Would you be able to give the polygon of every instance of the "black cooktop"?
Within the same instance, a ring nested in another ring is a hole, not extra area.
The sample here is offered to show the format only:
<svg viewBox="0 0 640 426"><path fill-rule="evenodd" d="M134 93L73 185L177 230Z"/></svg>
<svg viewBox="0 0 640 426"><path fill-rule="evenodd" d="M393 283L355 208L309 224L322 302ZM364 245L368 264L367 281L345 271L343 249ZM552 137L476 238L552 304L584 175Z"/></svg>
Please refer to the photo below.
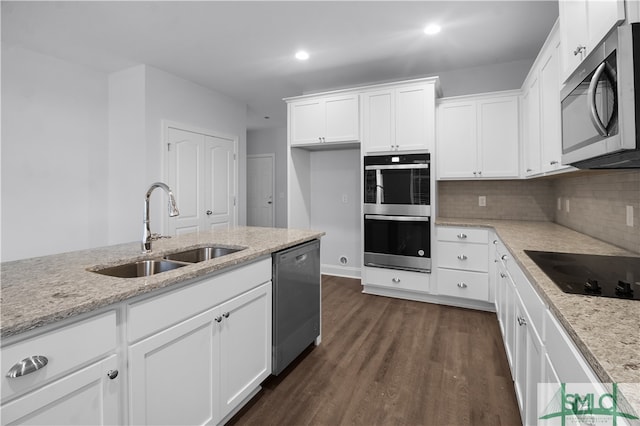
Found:
<svg viewBox="0 0 640 426"><path fill-rule="evenodd" d="M640 300L640 257L606 256L524 250L526 254L536 263L563 292L567 293L606 297Z"/></svg>

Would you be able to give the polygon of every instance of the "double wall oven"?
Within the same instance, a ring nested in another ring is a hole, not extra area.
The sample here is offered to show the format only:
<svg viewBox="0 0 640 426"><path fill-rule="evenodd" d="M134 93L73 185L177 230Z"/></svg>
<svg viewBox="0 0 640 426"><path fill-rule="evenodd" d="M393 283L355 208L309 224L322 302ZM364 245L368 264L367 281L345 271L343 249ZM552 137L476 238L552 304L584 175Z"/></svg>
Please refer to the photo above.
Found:
<svg viewBox="0 0 640 426"><path fill-rule="evenodd" d="M430 193L431 183L430 154L425 152L416 153L364 156L364 265L424 272L431 272L431 218Z"/></svg>

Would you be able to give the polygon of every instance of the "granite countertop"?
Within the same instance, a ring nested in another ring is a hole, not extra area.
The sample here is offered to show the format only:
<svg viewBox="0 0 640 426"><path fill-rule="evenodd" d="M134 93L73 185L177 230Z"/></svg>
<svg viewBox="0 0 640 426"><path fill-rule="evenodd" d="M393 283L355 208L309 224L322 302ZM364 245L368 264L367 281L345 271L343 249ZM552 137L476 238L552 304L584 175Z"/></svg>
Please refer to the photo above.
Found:
<svg viewBox="0 0 640 426"><path fill-rule="evenodd" d="M437 218L436 225L486 227L494 229L534 287L566 330L602 383L618 383L625 397L638 414L640 411L640 301L575 295L563 293L523 251L532 250L605 255L631 256L640 257L637 253L633 253L551 222L444 218Z"/></svg>
<svg viewBox="0 0 640 426"><path fill-rule="evenodd" d="M292 246L321 237L325 233L308 230L250 227L237 227L230 230L217 230L183 235L153 242L153 253L141 254L140 241L124 244L1 263L0 318L0 337L5 338L73 316L88 312L144 294L259 258ZM88 270L121 264L139 260L161 257L166 254L212 244L231 247L246 247L246 249L215 259L190 265L148 277L132 278L118 278L95 273Z"/></svg>

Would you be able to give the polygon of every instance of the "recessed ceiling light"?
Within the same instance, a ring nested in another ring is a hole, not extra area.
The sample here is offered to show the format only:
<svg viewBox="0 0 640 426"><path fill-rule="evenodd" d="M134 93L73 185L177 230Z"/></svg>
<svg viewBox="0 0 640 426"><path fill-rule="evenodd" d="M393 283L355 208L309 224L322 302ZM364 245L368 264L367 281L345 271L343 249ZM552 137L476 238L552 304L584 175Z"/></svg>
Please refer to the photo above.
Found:
<svg viewBox="0 0 640 426"><path fill-rule="evenodd" d="M296 59L301 60L305 60L309 59L309 55L306 51L300 50L302 51L298 51L295 55Z"/></svg>
<svg viewBox="0 0 640 426"><path fill-rule="evenodd" d="M434 35L440 32L441 31L441 27L437 24L428 24L424 29L424 33L428 35Z"/></svg>

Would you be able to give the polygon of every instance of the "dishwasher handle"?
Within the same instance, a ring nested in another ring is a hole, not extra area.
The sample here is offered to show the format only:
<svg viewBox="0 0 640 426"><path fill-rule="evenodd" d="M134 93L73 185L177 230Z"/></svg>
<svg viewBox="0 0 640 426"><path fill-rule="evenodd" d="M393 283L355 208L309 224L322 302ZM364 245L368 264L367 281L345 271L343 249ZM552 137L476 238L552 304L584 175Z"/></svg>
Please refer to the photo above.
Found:
<svg viewBox="0 0 640 426"><path fill-rule="evenodd" d="M308 257L308 253L303 253L305 254L297 255L295 259L296 263L302 263L306 261Z"/></svg>

